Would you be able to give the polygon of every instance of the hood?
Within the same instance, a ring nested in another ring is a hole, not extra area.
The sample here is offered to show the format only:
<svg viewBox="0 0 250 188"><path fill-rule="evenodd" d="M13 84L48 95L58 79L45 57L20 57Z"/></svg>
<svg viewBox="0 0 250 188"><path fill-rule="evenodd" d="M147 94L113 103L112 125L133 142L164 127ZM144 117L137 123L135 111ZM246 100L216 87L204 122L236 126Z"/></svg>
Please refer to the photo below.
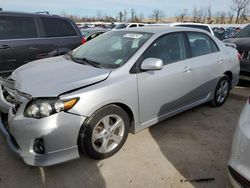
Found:
<svg viewBox="0 0 250 188"><path fill-rule="evenodd" d="M70 60L65 59L62 55L58 57L48 58L46 59L34 61L24 65L15 70L11 75L11 79L15 81L15 88L20 91L24 93L29 94L33 97L54 97L59 95L62 93L82 87L102 81L106 79L110 75L111 70L105 69L101 69L89 66L76 63Z"/></svg>
<svg viewBox="0 0 250 188"><path fill-rule="evenodd" d="M237 46L238 51L239 50L250 50L250 38L230 38L225 40L222 42L233 43Z"/></svg>

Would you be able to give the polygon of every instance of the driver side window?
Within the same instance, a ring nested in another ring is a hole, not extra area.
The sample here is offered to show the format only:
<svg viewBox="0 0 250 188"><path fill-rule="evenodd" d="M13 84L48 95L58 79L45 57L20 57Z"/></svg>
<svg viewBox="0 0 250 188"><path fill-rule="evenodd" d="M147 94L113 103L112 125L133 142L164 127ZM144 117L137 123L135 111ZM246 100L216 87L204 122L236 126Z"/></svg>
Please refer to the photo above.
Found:
<svg viewBox="0 0 250 188"><path fill-rule="evenodd" d="M187 55L185 46L184 37L182 33L171 33L173 34L168 34L160 37L155 41L150 46L143 55L143 60L149 58L157 58L162 59L164 65L165 65L179 61L183 60L187 58Z"/></svg>

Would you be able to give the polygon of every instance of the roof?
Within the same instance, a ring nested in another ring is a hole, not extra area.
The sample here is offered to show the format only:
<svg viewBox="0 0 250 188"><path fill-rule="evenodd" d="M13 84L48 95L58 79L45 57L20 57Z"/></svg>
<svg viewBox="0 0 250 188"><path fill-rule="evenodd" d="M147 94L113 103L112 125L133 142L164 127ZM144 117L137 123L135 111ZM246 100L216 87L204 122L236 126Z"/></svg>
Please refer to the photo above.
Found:
<svg viewBox="0 0 250 188"><path fill-rule="evenodd" d="M50 17L54 16L59 17L61 16L56 15L41 13L29 13L25 12L11 11L0 11L0 15L9 15L24 16L37 16Z"/></svg>

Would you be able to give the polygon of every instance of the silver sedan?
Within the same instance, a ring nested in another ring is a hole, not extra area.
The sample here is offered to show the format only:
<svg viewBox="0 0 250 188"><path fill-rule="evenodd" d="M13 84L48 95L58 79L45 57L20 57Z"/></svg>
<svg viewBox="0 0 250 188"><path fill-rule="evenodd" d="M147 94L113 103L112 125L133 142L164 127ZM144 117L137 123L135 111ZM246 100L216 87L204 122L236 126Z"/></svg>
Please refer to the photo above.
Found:
<svg viewBox="0 0 250 188"><path fill-rule="evenodd" d="M235 188L239 188L243 187L246 188L250 187L250 161L249 163L250 155L250 98L249 98L246 104L241 113L238 125L235 132L233 140L231 154L228 165L229 175L232 184Z"/></svg>
<svg viewBox="0 0 250 188"><path fill-rule="evenodd" d="M1 79L0 96L0 107L3 123L0 127L6 138L10 148L28 164L38 166L47 166L78 158L81 150L94 159L104 159L118 152L126 140L129 132L135 133L160 121L201 104L209 102L212 106L219 107L226 101L230 89L239 82L239 62L237 50L226 46L206 31L188 28L153 26L108 32L92 40L69 53L63 56L34 61L19 68L7 79Z"/></svg>

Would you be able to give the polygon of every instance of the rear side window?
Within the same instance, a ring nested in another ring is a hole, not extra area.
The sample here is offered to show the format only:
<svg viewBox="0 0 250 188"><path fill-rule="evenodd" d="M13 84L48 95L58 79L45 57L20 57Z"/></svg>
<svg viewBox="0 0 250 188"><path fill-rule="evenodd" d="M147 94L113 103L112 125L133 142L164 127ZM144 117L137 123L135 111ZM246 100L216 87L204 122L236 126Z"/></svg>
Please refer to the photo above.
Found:
<svg viewBox="0 0 250 188"><path fill-rule="evenodd" d="M77 36L77 34L72 25L68 22L62 19L46 18L41 18L44 28L45 32L45 36L48 37L58 37L73 36Z"/></svg>
<svg viewBox="0 0 250 188"><path fill-rule="evenodd" d="M187 58L187 55L185 46L184 37L182 33L175 33L171 34L168 34L159 38L154 42L151 45L146 51L143 55L143 60L145 60L147 58L157 58L162 59L164 65L172 63L183 60Z"/></svg>
<svg viewBox="0 0 250 188"><path fill-rule="evenodd" d="M129 26L129 28L136 27L138 26L135 24L133 24Z"/></svg>
<svg viewBox="0 0 250 188"><path fill-rule="evenodd" d="M0 16L0 40L9 39L17 39L34 38L38 37L38 34L35 22L33 18L29 17L25 17L7 16Z"/></svg>
<svg viewBox="0 0 250 188"><path fill-rule="evenodd" d="M217 46L213 40L208 36L205 34L196 32L192 32L187 34L191 50L192 57L195 57L208 54L219 51L218 47Z"/></svg>

